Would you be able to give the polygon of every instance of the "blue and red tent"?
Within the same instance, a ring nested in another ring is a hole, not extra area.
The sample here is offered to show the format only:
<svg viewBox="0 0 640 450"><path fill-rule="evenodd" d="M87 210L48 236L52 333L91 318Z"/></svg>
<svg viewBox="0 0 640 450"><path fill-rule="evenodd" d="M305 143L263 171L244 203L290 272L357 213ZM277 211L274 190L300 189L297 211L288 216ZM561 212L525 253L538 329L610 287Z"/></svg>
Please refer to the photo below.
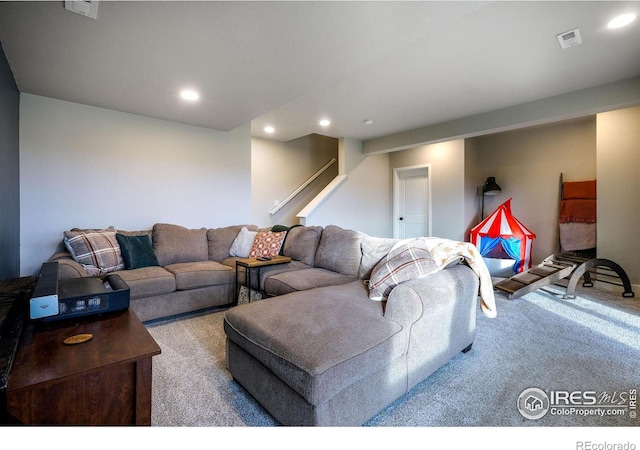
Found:
<svg viewBox="0 0 640 450"><path fill-rule="evenodd" d="M470 237L471 243L477 247L482 256L485 256L500 243L507 254L517 262L512 266L515 273L523 272L532 267L531 259L532 245L536 235L511 214L511 198L497 208L494 212L473 228L470 232Z"/></svg>

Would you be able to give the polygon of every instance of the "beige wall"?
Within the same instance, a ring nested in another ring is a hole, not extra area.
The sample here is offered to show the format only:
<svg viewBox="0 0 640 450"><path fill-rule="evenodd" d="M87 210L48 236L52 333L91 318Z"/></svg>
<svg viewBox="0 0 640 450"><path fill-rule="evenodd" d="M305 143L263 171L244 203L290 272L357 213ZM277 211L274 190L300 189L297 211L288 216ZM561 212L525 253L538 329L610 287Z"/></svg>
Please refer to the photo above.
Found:
<svg viewBox="0 0 640 450"><path fill-rule="evenodd" d="M21 275L33 274L58 246L64 230L73 227L99 227L112 225L125 229L142 229L162 220L196 228L250 222L263 226L287 222L281 217L267 216L275 200L281 200L299 185L295 179L284 189L270 183L289 174L269 164L269 155L279 154L279 168L294 166L308 168L300 183L324 163L266 140L251 139L249 125L227 133L131 115L22 93L20 107ZM637 171L640 161L640 107L606 112L593 117L480 137L421 146L408 150L372 155L362 154L362 142L345 138L347 179L309 218L308 224L336 224L377 236L391 236L392 228L391 182L393 169L428 164L431 170L432 235L466 241L469 229L479 221L479 198L477 192L487 176L494 176L503 189L502 195L486 198L485 216L511 196L514 214L537 234L532 254L535 263L558 250L557 228L560 172L570 181L598 178L598 255L622 264L634 284L640 283L640 250L633 232L640 209Z"/></svg>
<svg viewBox="0 0 640 450"><path fill-rule="evenodd" d="M35 274L61 243L64 231L74 227L89 228L114 226L126 230L148 229L156 222L176 223L187 227L215 227L250 222L251 156L249 124L227 133L62 101L22 93L20 107L20 173L21 271L23 275Z"/></svg>
<svg viewBox="0 0 640 450"><path fill-rule="evenodd" d="M430 198L431 236L460 240L464 240L465 226L465 146L464 140L455 140L391 153L389 159L391 174L393 169L425 165L429 165L431 194Z"/></svg>
<svg viewBox="0 0 640 450"><path fill-rule="evenodd" d="M485 197L485 217L511 197L513 214L537 235L533 247L533 262L538 263L548 256L558 252L558 212L560 196L560 173L565 181L598 180L598 257L610 259L621 265L635 286L640 283L640 241L634 234L640 213L640 177L636 174L640 160L640 106L600 114L583 118L468 139L464 140L463 163L457 158L458 152L434 152L449 145L458 148L460 140L390 153L390 168L415 165L430 164L440 193L436 195L434 190L433 235L469 241L469 229L480 222L480 189L487 177L494 175L503 192L495 197ZM465 186L460 194L454 184L462 178Z"/></svg>
<svg viewBox="0 0 640 450"><path fill-rule="evenodd" d="M640 221L640 177L637 172L640 165L640 106L599 114L597 118L597 161L598 183L598 257L612 260L621 265L629 277L632 284L640 285L640 241L637 232Z"/></svg>
<svg viewBox="0 0 640 450"><path fill-rule="evenodd" d="M470 173L467 192L479 191L488 176L494 176L503 191L500 195L485 198L485 218L510 197L513 214L537 235L533 245L533 262L538 263L543 259L559 251L558 234L558 212L560 196L560 173L564 174L565 182L596 179L596 162L595 117L577 120L470 139L467 160ZM473 225L480 221L480 196L475 196L478 217Z"/></svg>
<svg viewBox="0 0 640 450"><path fill-rule="evenodd" d="M344 138L340 140L345 180L319 204L317 208L309 214L305 221L306 225L317 225L324 226L333 224L344 228L358 230L371 236L384 237L391 237L391 192L389 172L389 154L367 156L362 153L362 142L355 139Z"/></svg>
<svg viewBox="0 0 640 450"><path fill-rule="evenodd" d="M315 134L286 142L257 138L252 138L251 150L252 156L251 171L252 193L252 222L261 226L267 226L279 224L290 226L299 222L295 215L310 202L338 173L338 139ZM273 215L269 213L277 203L282 202L320 169L333 158L337 159L335 163L305 189Z"/></svg>

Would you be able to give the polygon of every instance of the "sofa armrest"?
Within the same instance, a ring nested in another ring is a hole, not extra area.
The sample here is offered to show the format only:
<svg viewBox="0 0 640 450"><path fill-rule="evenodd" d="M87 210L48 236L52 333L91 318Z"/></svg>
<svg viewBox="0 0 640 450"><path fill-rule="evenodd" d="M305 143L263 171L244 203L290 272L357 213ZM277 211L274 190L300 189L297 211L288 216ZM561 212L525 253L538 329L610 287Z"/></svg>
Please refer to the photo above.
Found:
<svg viewBox="0 0 640 450"><path fill-rule="evenodd" d="M447 308L451 308L453 303L462 303L467 304L470 300L475 304L478 297L479 279L468 266L461 264L444 269L425 277L404 282L394 288L389 295L385 311L385 316L405 326L410 326L426 315L437 315Z"/></svg>
<svg viewBox="0 0 640 450"><path fill-rule="evenodd" d="M411 388L442 366L459 352L468 350L475 340L476 332L476 318L479 303L478 299L479 279L468 265L459 264L423 278L409 281L398 286L392 291L387 303L387 311L392 319L400 321L409 331L407 347L407 387Z"/></svg>
<svg viewBox="0 0 640 450"><path fill-rule="evenodd" d="M58 262L58 267L59 271L58 273L59 279L65 279L85 277L88 276L82 265L74 260L69 252L63 252L65 251L56 253L49 258L49 262Z"/></svg>

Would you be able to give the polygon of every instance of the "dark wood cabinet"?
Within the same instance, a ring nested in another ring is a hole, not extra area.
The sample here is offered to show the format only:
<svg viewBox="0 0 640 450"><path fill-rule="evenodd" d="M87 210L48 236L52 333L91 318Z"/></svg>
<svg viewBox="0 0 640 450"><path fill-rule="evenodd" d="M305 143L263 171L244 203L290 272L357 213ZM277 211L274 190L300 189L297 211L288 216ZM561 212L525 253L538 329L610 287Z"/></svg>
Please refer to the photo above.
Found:
<svg viewBox="0 0 640 450"><path fill-rule="evenodd" d="M7 406L10 414L19 422L26 424L105 425L151 425L151 393L152 357L160 353L160 348L134 313L128 310L95 318L89 318L69 324L46 325L42 324L30 324L26 327L14 362L7 389ZM88 333L93 336L90 340L76 344L64 344L66 338Z"/></svg>

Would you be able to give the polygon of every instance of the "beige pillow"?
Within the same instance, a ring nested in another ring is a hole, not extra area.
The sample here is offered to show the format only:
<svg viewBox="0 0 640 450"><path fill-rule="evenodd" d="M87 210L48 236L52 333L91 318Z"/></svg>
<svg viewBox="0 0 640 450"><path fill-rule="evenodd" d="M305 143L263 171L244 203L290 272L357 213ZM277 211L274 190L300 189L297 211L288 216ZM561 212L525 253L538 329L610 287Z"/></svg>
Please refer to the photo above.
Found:
<svg viewBox="0 0 640 450"><path fill-rule="evenodd" d="M400 239L392 238L383 238L366 236L361 243L362 257L358 274L358 278L363 279L369 279L371 275L373 268L387 255L394 245L398 243Z"/></svg>

